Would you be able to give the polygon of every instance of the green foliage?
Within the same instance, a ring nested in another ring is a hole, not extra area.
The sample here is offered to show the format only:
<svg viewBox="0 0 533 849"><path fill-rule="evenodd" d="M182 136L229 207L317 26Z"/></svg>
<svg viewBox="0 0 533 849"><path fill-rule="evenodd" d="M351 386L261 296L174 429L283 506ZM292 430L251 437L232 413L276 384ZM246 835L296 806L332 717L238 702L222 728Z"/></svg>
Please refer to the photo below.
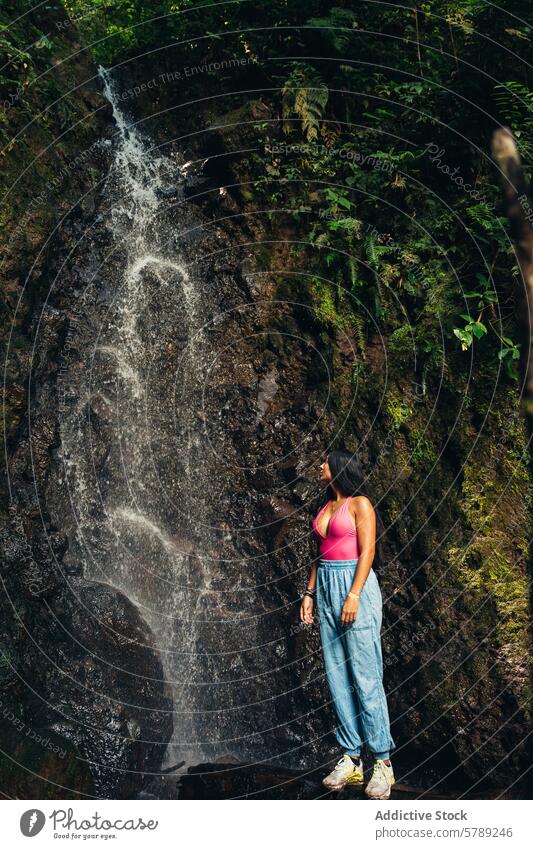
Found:
<svg viewBox="0 0 533 849"><path fill-rule="evenodd" d="M138 0L115 0L111 3L107 0L62 0L71 19L76 20L86 43L90 45L96 60L104 64L111 64L114 57L134 48L144 41L150 41L155 24L150 24L149 20L159 18L157 29L161 28L161 36L165 28L161 15L172 14L172 4L159 2L144 4ZM189 4L179 4L184 6Z"/></svg>
<svg viewBox="0 0 533 849"><path fill-rule="evenodd" d="M525 48L530 29L518 26L500 37L501 50L480 51L475 32L486 33L488 45L496 27L483 2L458 1L425 3L416 23L411 9L377 9L362 5L330 8L321 3L301 4L294 14L278 5L269 11L284 28L279 30L275 51L267 35L250 37L257 55L276 55L274 78L280 82L280 101L270 94L282 120L265 128L265 142L277 142L285 135L299 151L283 153L262 165L263 175L255 182L262 208L285 207L301 233L307 230L310 252L300 251L304 263L318 251L323 271L357 302L357 315L366 317L365 338L376 323L387 336L408 324L413 327L417 365L424 374L443 368L438 354L442 331L459 355L481 345L480 355L497 369L503 359L508 379L515 379L518 359L516 305L519 296L516 263L510 243L508 222L499 213L499 186L483 148L494 124L488 116L507 117L522 140L529 136L529 90L525 82L490 89L485 74L509 80L511 52ZM428 141L443 149L441 170L427 156ZM280 63L281 44L290 45L296 59ZM432 49L405 49L406 37L411 45L431 43ZM339 56L340 62L312 60L308 56ZM479 274L490 280L490 287L480 285ZM473 311L465 309L465 289ZM468 105L475 102L479 108L474 114ZM280 214L269 212L273 224Z"/></svg>
<svg viewBox="0 0 533 849"><path fill-rule="evenodd" d="M157 1L147 4L139 0L64 0L64 6L98 61L112 65L137 53L156 56L163 67L171 54L173 69L181 64L198 65L214 60L259 56L255 80L235 78L231 89L245 92L235 106L263 79L266 90L259 96L273 118L256 124L258 143L287 141L300 147L300 152L267 158L256 152L249 161L255 186L242 189L247 204L258 203L274 226L279 224L280 208L310 248L297 247L301 262L318 261L317 275L331 280L331 302L338 314L358 315L357 334L362 344L376 325L389 338L406 325L413 327L417 365L428 373L437 365L439 340L443 332L458 357L453 369L469 367L465 353L475 348L495 370L505 361L507 378L515 379L518 359L516 308L519 291L516 262L510 243L508 222L498 213L500 190L487 153L489 134L499 122L511 125L527 163L533 152L533 94L526 78L516 70L526 55L532 27L522 21L520 0L511 0L499 15L481 0L427 0L414 15L412 7L347 2L332 7L324 0L275 0L268 4ZM13 38L5 25L0 30L0 44L31 82L37 55L54 53L54 36L35 26L31 48ZM428 157L428 144L443 150L437 162ZM68 103L59 116L64 127L72 120ZM490 281L490 287L479 285L478 274ZM322 293L323 314L332 317ZM465 291L472 313L465 307Z"/></svg>
<svg viewBox="0 0 533 849"><path fill-rule="evenodd" d="M438 462L438 453L435 449L434 445L428 437L427 433L421 432L414 428L411 431L411 438L412 442L410 450L410 457L412 465L423 467L428 470Z"/></svg>
<svg viewBox="0 0 533 849"><path fill-rule="evenodd" d="M490 316L495 317L495 306L498 302L498 297L490 281L484 274L478 273L477 277L479 291L468 292L464 293L464 298L474 302L479 314L476 320L469 314L460 314L465 324L462 328L454 328L454 333L461 343L461 349L465 351L470 348L475 338L479 339L487 334L487 327L481 320L485 312L489 317L489 321L493 330L503 344L497 355L499 360L505 360L506 372L511 379L517 380L518 376L517 369L517 362L521 356L519 346L510 337L501 336L492 323Z"/></svg>
<svg viewBox="0 0 533 849"><path fill-rule="evenodd" d="M464 328L455 328L454 333L460 341L462 350L467 350L472 344L475 338L480 338L487 333L487 328L481 321L472 319L469 315L462 314L461 317L466 322Z"/></svg>
<svg viewBox="0 0 533 849"><path fill-rule="evenodd" d="M303 64L297 64L292 71L282 89L282 103L284 123L283 128L285 133L291 133L293 129L291 118L295 115L301 119L303 132L308 142L317 140L319 127L328 99L328 90L318 72L310 66Z"/></svg>
<svg viewBox="0 0 533 849"><path fill-rule="evenodd" d="M507 369L508 375L517 381L518 377L516 368L517 362L520 357L520 346L513 342L513 340L507 337L501 337L504 345L498 353L498 358L504 361Z"/></svg>
<svg viewBox="0 0 533 849"><path fill-rule="evenodd" d="M525 85L516 81L510 81L495 86L495 100L500 113L502 122L510 126L518 142L518 147L527 165L533 154L533 92Z"/></svg>
<svg viewBox="0 0 533 849"><path fill-rule="evenodd" d="M394 428L399 429L413 416L413 409L412 405L402 398L396 389L391 388L387 395L385 405L386 412Z"/></svg>
<svg viewBox="0 0 533 849"><path fill-rule="evenodd" d="M451 563L458 572L467 598L475 611L492 595L496 613L490 621L495 623L499 658L512 687L520 695L526 682L527 659L529 651L528 625L529 621L526 563L529 528L528 512L531 506L531 491L525 458L527 441L524 422L519 419L517 425L513 427L509 448L497 445L497 437L488 434L469 455L469 460L463 468L463 476L461 508L470 525L469 543L463 547L449 549L448 554Z"/></svg>
<svg viewBox="0 0 533 849"><path fill-rule="evenodd" d="M388 350L390 354L393 365L399 365L403 367L412 359L416 344L413 332L413 328L406 324L394 330L389 338L388 343Z"/></svg>

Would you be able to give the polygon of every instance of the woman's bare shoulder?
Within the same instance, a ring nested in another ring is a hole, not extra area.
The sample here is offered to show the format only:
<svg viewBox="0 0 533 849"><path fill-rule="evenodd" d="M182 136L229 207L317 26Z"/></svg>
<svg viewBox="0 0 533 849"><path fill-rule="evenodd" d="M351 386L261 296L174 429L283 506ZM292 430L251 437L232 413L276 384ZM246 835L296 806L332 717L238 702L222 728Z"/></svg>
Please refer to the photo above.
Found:
<svg viewBox="0 0 533 849"><path fill-rule="evenodd" d="M355 510L358 515L362 517L366 515L370 516L375 512L372 504L370 500L367 496L361 495L352 497L352 502Z"/></svg>

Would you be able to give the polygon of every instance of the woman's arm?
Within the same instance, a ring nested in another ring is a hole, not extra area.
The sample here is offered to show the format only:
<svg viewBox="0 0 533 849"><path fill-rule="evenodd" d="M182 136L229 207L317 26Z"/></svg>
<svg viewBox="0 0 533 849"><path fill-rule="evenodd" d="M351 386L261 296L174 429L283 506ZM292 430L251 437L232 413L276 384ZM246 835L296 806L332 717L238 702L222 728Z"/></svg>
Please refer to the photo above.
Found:
<svg viewBox="0 0 533 849"><path fill-rule="evenodd" d="M315 561L312 566L309 578L307 585L307 589L314 591L316 590L317 566L317 562Z"/></svg>
<svg viewBox="0 0 533 849"><path fill-rule="evenodd" d="M375 553L376 531L376 521L375 512L369 499L365 496L358 496L352 500L355 510L355 518L358 538L359 560L352 585L343 607L341 618L341 625L350 625L356 620L359 603L359 597L373 563Z"/></svg>
<svg viewBox="0 0 533 849"><path fill-rule="evenodd" d="M300 612L300 620L306 624L312 624L313 620L314 599L308 596L304 596L301 603ZM316 583L318 563L316 558L313 563L307 585L307 590L316 591Z"/></svg>

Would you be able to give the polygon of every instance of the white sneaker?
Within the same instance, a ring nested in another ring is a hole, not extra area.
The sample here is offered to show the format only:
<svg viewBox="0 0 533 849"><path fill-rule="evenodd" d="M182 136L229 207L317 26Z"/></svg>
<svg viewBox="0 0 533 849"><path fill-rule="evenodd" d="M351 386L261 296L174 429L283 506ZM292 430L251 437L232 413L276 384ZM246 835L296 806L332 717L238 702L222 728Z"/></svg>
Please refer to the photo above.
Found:
<svg viewBox="0 0 533 849"><path fill-rule="evenodd" d="M384 760L377 759L374 764L372 775L365 789L365 793L369 798L376 799L388 799L390 796L391 788L395 781L392 765L385 764Z"/></svg>
<svg viewBox="0 0 533 849"><path fill-rule="evenodd" d="M354 764L349 755L344 754L338 762L332 772L323 779L323 785L332 790L340 790L347 784L363 784L363 775L362 762L360 761L358 767Z"/></svg>

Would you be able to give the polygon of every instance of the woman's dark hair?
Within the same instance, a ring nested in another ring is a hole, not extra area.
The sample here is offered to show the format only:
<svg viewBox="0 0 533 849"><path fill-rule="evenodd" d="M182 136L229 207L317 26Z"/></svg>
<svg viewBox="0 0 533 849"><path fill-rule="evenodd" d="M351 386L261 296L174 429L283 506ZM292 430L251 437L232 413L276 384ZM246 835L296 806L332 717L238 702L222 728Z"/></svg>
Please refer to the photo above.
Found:
<svg viewBox="0 0 533 849"><path fill-rule="evenodd" d="M327 460L335 485L339 489L343 496L350 496L363 495L369 498L375 511L376 517L376 540L373 567L376 574L381 567L383 561L382 548L382 540L384 532L384 527L378 510L372 499L365 481L365 475L361 464L356 455L349 451L341 449L337 449L328 454ZM329 484L325 489L324 493L319 502L319 508L325 505L329 499L336 500L336 493Z"/></svg>

